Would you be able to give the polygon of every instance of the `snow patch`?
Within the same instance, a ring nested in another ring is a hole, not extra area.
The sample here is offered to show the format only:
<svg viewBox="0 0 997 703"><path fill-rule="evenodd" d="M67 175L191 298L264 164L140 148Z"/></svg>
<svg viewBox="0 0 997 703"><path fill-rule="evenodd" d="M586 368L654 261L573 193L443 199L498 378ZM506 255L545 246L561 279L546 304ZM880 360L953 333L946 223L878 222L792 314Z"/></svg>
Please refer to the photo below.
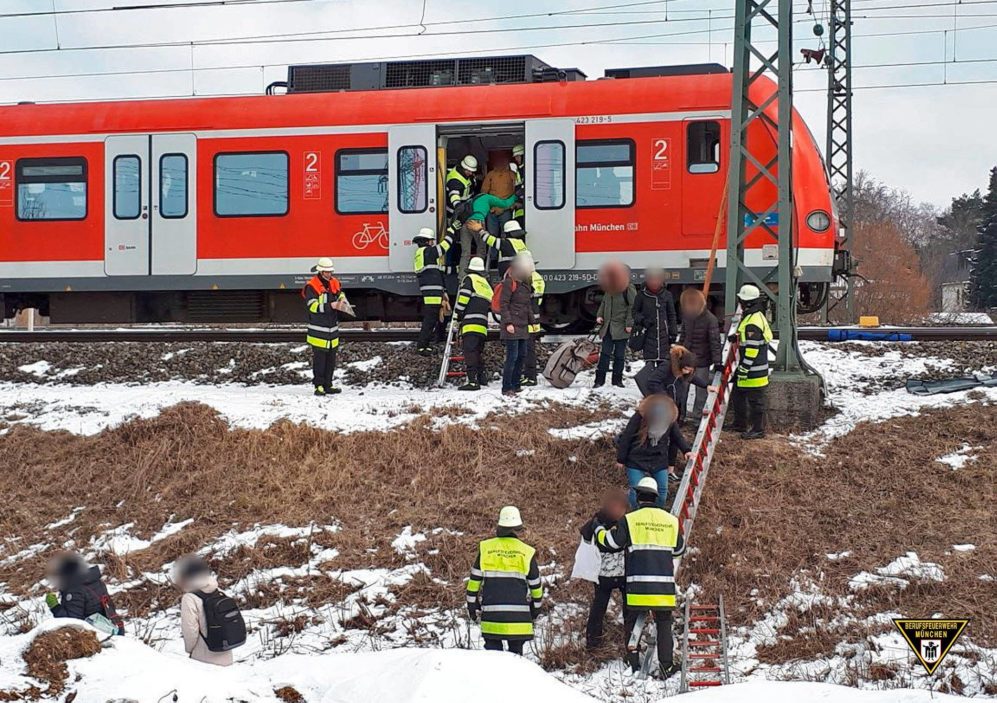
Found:
<svg viewBox="0 0 997 703"><path fill-rule="evenodd" d="M391 543L392 548L399 554L409 554L415 550L416 545L427 540L427 536L422 533L413 533L412 526L404 526L402 530Z"/></svg>
<svg viewBox="0 0 997 703"><path fill-rule="evenodd" d="M977 457L974 453L983 447L974 446L964 443L959 449L952 453L939 457L936 461L949 466L954 470L963 469L970 461L976 461Z"/></svg>
<svg viewBox="0 0 997 703"><path fill-rule="evenodd" d="M945 581L945 576L942 567L938 564L921 561L917 553L910 551L886 565L876 570L879 575L889 577L906 577L923 581Z"/></svg>
<svg viewBox="0 0 997 703"><path fill-rule="evenodd" d="M39 378L45 377L49 372L51 368L51 363L43 359L36 362L18 367L19 371L33 375Z"/></svg>

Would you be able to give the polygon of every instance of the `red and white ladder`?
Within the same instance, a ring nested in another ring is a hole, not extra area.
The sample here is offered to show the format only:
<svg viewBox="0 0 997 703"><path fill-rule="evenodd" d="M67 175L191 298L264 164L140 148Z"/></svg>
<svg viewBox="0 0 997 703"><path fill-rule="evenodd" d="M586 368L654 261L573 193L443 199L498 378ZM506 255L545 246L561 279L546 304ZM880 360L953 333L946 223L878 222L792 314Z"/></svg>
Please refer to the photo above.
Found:
<svg viewBox="0 0 997 703"><path fill-rule="evenodd" d="M696 605L687 600L684 607L683 634L681 646L682 665L679 692L687 692L693 688L712 687L730 683L726 621L722 595L716 605Z"/></svg>

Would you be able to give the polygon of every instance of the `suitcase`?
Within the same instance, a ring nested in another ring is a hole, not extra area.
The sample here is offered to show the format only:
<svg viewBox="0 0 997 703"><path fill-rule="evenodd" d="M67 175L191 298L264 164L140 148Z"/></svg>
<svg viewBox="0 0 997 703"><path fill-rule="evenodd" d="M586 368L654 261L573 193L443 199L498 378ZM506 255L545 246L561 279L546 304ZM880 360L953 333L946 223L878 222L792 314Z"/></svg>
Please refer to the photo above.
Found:
<svg viewBox="0 0 997 703"><path fill-rule="evenodd" d="M548 360L543 372L544 376L554 388L566 388L572 384L578 373L591 367L597 362L601 345L595 337L589 336L567 341L560 345Z"/></svg>

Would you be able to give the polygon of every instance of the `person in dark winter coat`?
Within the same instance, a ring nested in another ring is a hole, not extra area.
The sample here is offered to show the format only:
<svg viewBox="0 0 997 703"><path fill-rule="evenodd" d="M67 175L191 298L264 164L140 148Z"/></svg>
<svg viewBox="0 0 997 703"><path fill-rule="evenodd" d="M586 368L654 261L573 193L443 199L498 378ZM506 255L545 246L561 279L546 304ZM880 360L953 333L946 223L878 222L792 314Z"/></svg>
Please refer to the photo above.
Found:
<svg viewBox="0 0 997 703"><path fill-rule="evenodd" d="M340 344L339 329L339 313L349 311L348 302L338 279L333 276L334 270L332 259L322 257L314 268L316 274L302 290L301 294L306 306L308 326L306 340L313 350L313 378L314 392L317 397L340 393L340 389L332 386L338 349Z"/></svg>
<svg viewBox="0 0 997 703"><path fill-rule="evenodd" d="M630 487L630 506L637 507L635 485L646 476L652 476L659 486L658 505L664 507L668 491L669 476L676 477L669 468L682 459L678 454L690 451L691 447L682 435L677 425L678 413L674 400L663 393L650 395L642 400L637 410L617 439L617 467L625 469Z"/></svg>
<svg viewBox="0 0 997 703"><path fill-rule="evenodd" d="M722 363L722 348L720 328L718 319L708 308L706 296L697 288L688 288L682 292L680 299L683 323L680 344L688 349L696 356L697 362L693 378L705 383L709 383L711 367L719 367ZM696 385L693 411L691 417L697 420L701 417L707 396L706 388L701 385ZM686 394L678 402L681 410L685 410L687 406L687 397L691 387L686 385Z"/></svg>
<svg viewBox="0 0 997 703"><path fill-rule="evenodd" d="M596 649L603 645L605 616L614 591L620 592L621 597L625 596L625 575L624 554L618 553L600 552L600 566L598 582L594 584L594 592L586 629L586 645L588 649ZM600 526L609 529L619 521L627 512L628 500L623 492L615 490L607 493L597 514L580 529L581 537L589 543L594 541L596 529ZM624 635L624 647L629 638Z"/></svg>
<svg viewBox="0 0 997 703"><path fill-rule="evenodd" d="M526 357L529 337L529 326L533 323L532 290L531 281L534 268L532 256L527 253L517 255L503 281L499 300L500 304L501 330L500 338L505 342L506 354L503 372L502 391L504 395L511 395L520 392L522 375Z"/></svg>
<svg viewBox="0 0 997 703"><path fill-rule="evenodd" d="M645 387L641 389L648 396L653 394L662 393L666 394L678 403L680 399L686 396L690 384L703 387L710 391L708 381L695 378L695 368L699 362L689 350L679 344L671 347L669 363L660 365L647 377ZM680 421L685 417L684 409L680 404L678 408Z"/></svg>
<svg viewBox="0 0 997 703"><path fill-rule="evenodd" d="M664 286L665 276L664 270L659 268L647 268L644 275L645 283L637 293L633 306L633 314L635 329L644 329L645 339L641 350L644 361L655 366L668 359L668 349L677 340L678 328L674 300L671 294Z"/></svg>
<svg viewBox="0 0 997 703"><path fill-rule="evenodd" d="M78 554L65 554L54 561L50 573L50 579L59 590L59 595L50 592L46 596L46 602L54 618L68 618L86 620L95 615L102 615L118 627L118 634L124 634L123 624L114 607L98 566L90 566Z"/></svg>

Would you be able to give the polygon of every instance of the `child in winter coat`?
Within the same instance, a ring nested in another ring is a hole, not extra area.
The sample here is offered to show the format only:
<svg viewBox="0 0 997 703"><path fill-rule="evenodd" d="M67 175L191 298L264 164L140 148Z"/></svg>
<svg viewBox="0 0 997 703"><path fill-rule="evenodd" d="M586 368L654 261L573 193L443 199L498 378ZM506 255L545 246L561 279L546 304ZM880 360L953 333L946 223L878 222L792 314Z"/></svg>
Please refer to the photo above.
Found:
<svg viewBox="0 0 997 703"><path fill-rule="evenodd" d="M205 637L207 633L207 623L203 601L196 593L210 594L218 590L218 582L210 567L204 560L197 557L186 557L178 562L175 572L175 582L183 592L180 605L181 617L181 628L185 651L191 659L205 663L220 666L230 666L233 662L233 651L219 652L209 651Z"/></svg>
<svg viewBox="0 0 997 703"><path fill-rule="evenodd" d="M623 552L610 553L600 551L601 558L598 582L594 584L594 593L586 628L586 645L589 650L602 647L603 641L605 615L614 590L619 590L621 599L625 597L625 568ZM600 525L608 529L617 523L627 513L627 498L622 491L611 491L605 495L601 507L596 516L586 523L580 530L583 539L589 542L593 541L596 528Z"/></svg>
<svg viewBox="0 0 997 703"><path fill-rule="evenodd" d="M668 490L669 476L675 481L677 477L671 467L683 458L678 454L690 451L691 447L682 435L677 425L678 411L674 400L666 394L658 393L647 396L641 401L638 408L617 440L617 467L626 470L630 490L629 497L631 507L637 507L635 485L646 476L652 476L658 484L659 490L658 506L664 508Z"/></svg>
<svg viewBox="0 0 997 703"><path fill-rule="evenodd" d="M680 345L673 345L669 352L670 364L662 364L656 368L647 376L645 387L641 389L645 395L658 394L666 394L676 402L679 414L679 421L684 420L685 408L680 403L687 398L689 385L694 385L704 389L708 392L714 388L709 385L708 380L695 374L698 361L695 355L686 348ZM693 418L697 424L700 418Z"/></svg>
<svg viewBox="0 0 997 703"><path fill-rule="evenodd" d="M116 630L111 634L124 634L123 620L118 616L103 580L99 566L87 564L80 555L67 552L56 557L50 565L49 579L59 589L59 594L51 593L46 594L46 603L54 618L70 618L88 621L99 629Z"/></svg>

